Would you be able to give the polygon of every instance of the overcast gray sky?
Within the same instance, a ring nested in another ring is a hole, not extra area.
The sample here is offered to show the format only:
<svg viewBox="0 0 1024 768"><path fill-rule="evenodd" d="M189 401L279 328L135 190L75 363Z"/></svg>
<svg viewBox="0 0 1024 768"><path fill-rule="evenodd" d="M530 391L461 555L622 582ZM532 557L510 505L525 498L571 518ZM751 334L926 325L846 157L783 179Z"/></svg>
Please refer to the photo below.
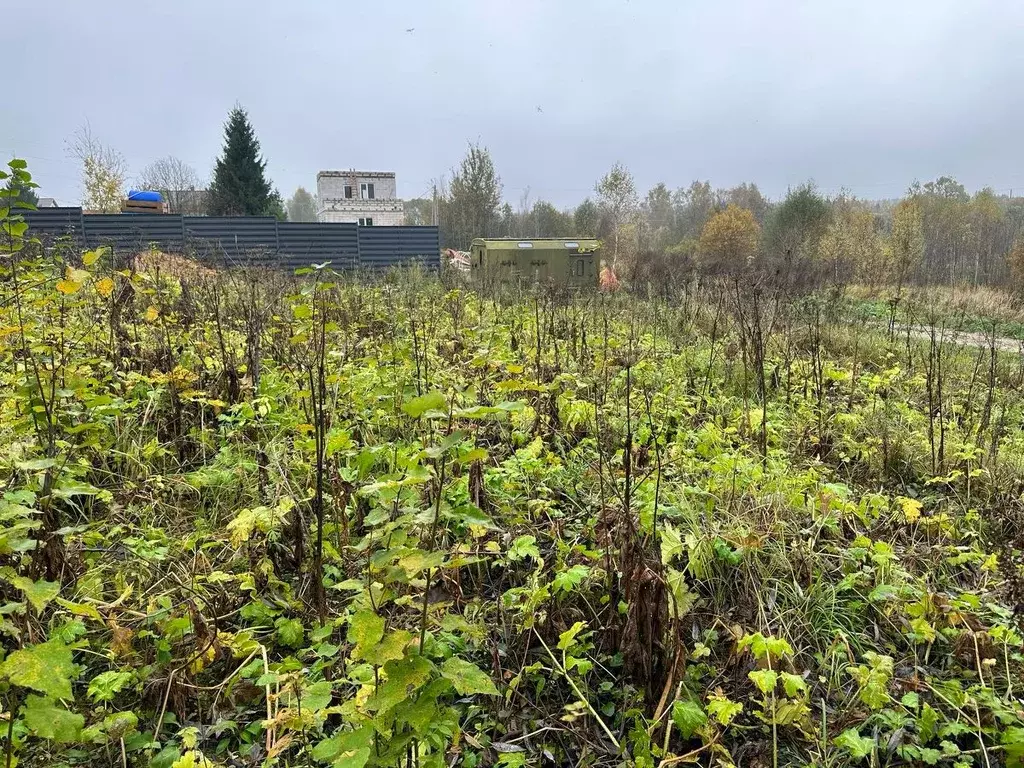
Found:
<svg viewBox="0 0 1024 768"><path fill-rule="evenodd" d="M975 0L779 0L391 0L382 3L347 0L171 0L163 3L62 0L7 3L3 50L12 72L0 118L0 153L28 158L43 193L69 205L79 199L77 168L65 156L64 141L87 119L96 135L125 154L134 173L164 154L179 156L208 178L221 144L223 119L236 100L248 109L268 162L268 173L286 198L299 184L314 190L317 170L353 167L397 171L401 197L426 196L431 181L458 163L470 139L491 149L509 201L516 202L525 188L560 205L576 204L616 160L628 165L642 192L660 180L676 188L699 178L721 187L754 180L772 197L809 178L829 193L845 187L864 197L897 197L913 182L951 173L969 187L1024 188L1024 1Z"/></svg>

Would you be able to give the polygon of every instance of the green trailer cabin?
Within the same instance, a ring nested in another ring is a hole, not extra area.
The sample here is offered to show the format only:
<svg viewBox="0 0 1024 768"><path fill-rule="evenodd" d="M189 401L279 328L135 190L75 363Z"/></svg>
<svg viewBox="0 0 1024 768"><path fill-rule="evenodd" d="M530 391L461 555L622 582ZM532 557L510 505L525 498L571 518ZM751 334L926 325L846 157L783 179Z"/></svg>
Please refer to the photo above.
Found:
<svg viewBox="0 0 1024 768"><path fill-rule="evenodd" d="M525 279L537 282L551 282L580 285L597 285L599 277L599 258L597 254L600 244L599 240L587 238L541 238L537 239L519 238L478 238L473 240L470 252L470 267L473 274L500 279Z"/></svg>

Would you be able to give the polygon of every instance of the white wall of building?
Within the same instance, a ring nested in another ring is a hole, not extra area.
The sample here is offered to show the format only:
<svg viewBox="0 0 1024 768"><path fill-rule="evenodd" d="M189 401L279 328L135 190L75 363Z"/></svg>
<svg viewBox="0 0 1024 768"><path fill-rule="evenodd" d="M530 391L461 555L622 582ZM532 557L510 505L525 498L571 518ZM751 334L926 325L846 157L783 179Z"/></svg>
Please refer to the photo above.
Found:
<svg viewBox="0 0 1024 768"><path fill-rule="evenodd" d="M317 191L319 202L318 221L328 223L363 223L372 219L372 226L398 226L404 224L404 208L401 200L397 199L396 177L394 173L353 171L321 171L317 178ZM362 197L362 184L373 184L373 199ZM351 187L351 197L345 197L345 186Z"/></svg>
<svg viewBox="0 0 1024 768"><path fill-rule="evenodd" d="M404 224L404 211L400 202L390 200L389 204L374 206L343 206L335 208L327 207L322 207L318 214L318 221L322 223L360 223L360 220L372 219L372 226L400 226Z"/></svg>
<svg viewBox="0 0 1024 768"><path fill-rule="evenodd" d="M345 186L352 186L352 200L360 197L360 185L365 183L374 185L374 199L392 200L396 198L397 194L395 174L391 173L362 172L356 171L348 172L321 172L317 178L317 189L320 199L345 199Z"/></svg>

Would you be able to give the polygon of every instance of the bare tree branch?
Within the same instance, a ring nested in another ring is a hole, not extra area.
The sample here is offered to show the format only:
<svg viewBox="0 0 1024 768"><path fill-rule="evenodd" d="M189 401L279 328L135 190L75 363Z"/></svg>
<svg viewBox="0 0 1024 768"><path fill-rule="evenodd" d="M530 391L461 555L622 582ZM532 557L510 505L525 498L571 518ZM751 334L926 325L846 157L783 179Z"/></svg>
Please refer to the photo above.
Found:
<svg viewBox="0 0 1024 768"><path fill-rule="evenodd" d="M204 213L205 209L204 201L205 191L197 173L190 165L173 156L167 156L151 163L142 171L137 180L139 187L143 189L158 191L163 194L168 204L169 212L173 214L198 215Z"/></svg>

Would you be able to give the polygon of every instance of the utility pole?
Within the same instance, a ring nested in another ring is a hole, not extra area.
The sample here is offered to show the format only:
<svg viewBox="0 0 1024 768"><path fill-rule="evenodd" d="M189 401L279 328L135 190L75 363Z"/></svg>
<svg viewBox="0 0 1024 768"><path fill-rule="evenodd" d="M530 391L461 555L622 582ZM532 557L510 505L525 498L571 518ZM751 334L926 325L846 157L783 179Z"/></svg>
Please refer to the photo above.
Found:
<svg viewBox="0 0 1024 768"><path fill-rule="evenodd" d="M432 186L432 220L434 226L438 226L438 200L437 185L435 181Z"/></svg>

